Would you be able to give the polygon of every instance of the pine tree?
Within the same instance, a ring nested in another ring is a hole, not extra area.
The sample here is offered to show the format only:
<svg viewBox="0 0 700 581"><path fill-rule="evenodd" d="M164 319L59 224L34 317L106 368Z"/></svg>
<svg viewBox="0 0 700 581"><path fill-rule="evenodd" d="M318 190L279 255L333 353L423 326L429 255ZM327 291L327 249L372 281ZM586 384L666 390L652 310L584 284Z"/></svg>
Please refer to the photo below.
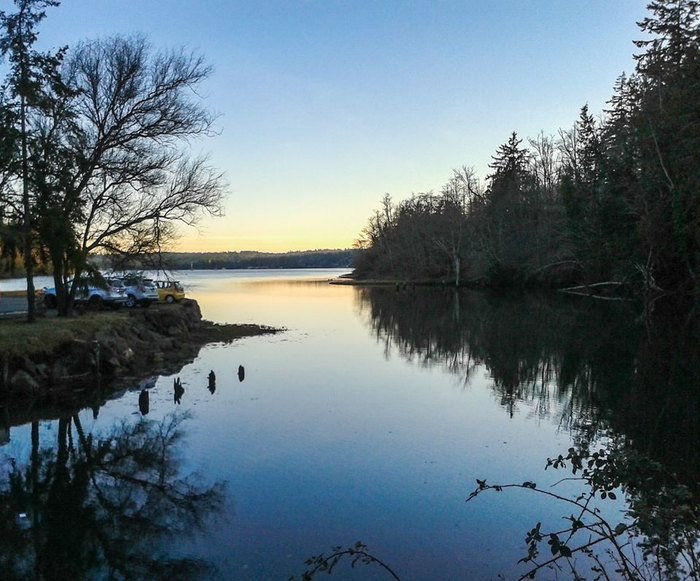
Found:
<svg viewBox="0 0 700 581"><path fill-rule="evenodd" d="M4 89L6 93L5 106L14 109L14 119L16 126L8 129L16 134L19 148L17 175L20 186L20 200L23 240L22 251L27 282L28 322L35 320L34 273L34 230L33 215L34 207L31 189L30 160L30 134L32 127L32 112L44 108L47 104L46 85L59 78L58 70L64 51L53 54L38 53L33 48L38 36L37 27L45 17L45 8L60 5L56 0L14 0L18 11L13 14L0 12L0 55L9 61L10 69Z"/></svg>
<svg viewBox="0 0 700 581"><path fill-rule="evenodd" d="M630 120L637 142L636 160L640 175L636 209L640 217L640 233L648 259L644 267L647 278L664 289L686 291L695 286L700 257L700 7L696 0L657 0L649 5L651 14L640 23L640 28L653 37L636 43L644 52L636 56L639 89L636 95L636 107Z"/></svg>

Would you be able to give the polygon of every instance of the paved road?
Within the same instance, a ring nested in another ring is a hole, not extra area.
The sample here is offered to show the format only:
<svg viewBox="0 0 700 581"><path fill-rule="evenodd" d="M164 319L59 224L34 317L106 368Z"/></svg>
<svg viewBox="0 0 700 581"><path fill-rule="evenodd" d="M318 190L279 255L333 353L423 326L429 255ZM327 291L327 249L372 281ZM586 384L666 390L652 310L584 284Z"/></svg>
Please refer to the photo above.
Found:
<svg viewBox="0 0 700 581"><path fill-rule="evenodd" d="M2 296L0 299L0 315L3 315L15 313L22 313L27 311L27 301L25 297L10 297Z"/></svg>

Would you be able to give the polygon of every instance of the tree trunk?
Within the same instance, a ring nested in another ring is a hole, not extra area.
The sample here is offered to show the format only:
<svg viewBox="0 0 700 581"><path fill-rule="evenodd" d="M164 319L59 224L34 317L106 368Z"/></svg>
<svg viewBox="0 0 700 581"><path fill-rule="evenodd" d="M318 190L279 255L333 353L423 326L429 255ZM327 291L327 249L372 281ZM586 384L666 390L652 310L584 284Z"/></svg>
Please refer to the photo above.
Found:
<svg viewBox="0 0 700 581"><path fill-rule="evenodd" d="M56 302L57 314L62 317L66 317L72 315L72 297L64 282L65 278L65 263L62 252L50 252L53 270L54 286L56 293Z"/></svg>
<svg viewBox="0 0 700 581"><path fill-rule="evenodd" d="M20 100L21 134L22 150L22 178L23 186L22 201L24 217L23 226L23 255L27 286L27 303L28 307L27 316L27 321L31 323L35 321L36 316L35 297L35 291L33 277L34 272L33 267L33 249L32 236L31 207L29 193L28 159L26 121L26 108L25 97L21 95ZM24 84L26 76L26 72L23 65L22 75Z"/></svg>

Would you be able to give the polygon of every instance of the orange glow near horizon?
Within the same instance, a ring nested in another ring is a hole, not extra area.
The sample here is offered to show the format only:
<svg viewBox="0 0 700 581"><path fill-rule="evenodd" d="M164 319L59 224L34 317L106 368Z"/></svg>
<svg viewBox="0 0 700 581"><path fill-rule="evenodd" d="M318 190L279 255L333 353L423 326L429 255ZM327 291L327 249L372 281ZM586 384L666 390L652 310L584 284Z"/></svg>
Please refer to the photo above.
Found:
<svg viewBox="0 0 700 581"><path fill-rule="evenodd" d="M352 248L365 224L365 212L362 207L354 210L355 215L345 209L320 215L312 210L307 211L302 214L289 212L284 219L267 215L260 208L252 209L244 214L230 209L225 217L204 219L198 228L181 227L179 231L181 237L174 242L171 249L176 252L225 252L254 251L279 253L284 252L329 249L341 249Z"/></svg>

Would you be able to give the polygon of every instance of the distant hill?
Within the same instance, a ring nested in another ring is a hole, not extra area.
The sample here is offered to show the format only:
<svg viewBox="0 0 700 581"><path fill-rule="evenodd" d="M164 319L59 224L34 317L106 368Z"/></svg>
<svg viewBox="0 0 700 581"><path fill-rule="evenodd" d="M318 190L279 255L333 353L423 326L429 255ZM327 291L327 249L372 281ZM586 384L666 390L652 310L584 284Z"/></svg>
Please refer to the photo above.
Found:
<svg viewBox="0 0 700 581"><path fill-rule="evenodd" d="M271 253L252 251L227 252L181 253L166 253L163 257L168 268L175 270L191 269L236 269L269 268L275 269L290 268L352 268L354 258L356 253L355 249L325 249L280 253Z"/></svg>

